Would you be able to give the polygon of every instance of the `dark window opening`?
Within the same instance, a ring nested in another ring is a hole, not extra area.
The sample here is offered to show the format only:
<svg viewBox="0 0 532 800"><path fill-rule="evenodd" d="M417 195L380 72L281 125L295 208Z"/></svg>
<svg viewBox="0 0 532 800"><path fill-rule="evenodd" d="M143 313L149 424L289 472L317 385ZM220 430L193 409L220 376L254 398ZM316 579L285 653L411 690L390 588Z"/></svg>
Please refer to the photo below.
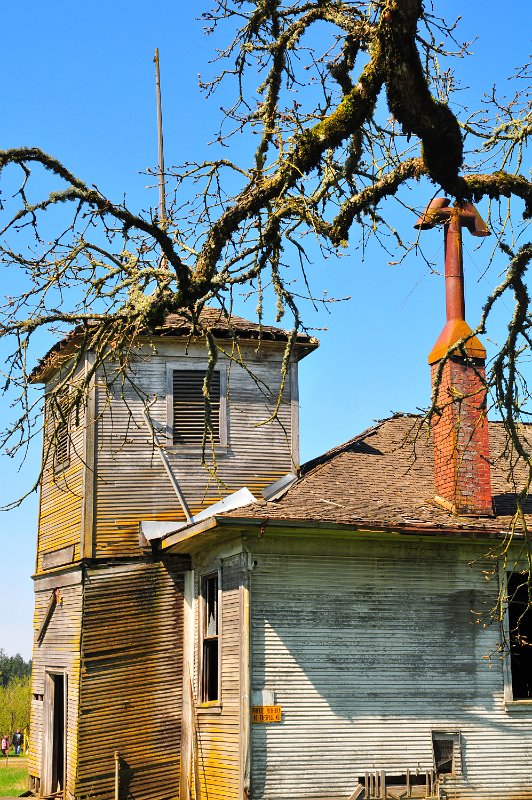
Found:
<svg viewBox="0 0 532 800"><path fill-rule="evenodd" d="M219 699L219 620L218 597L218 575L208 575L202 579L202 614L203 618L202 627L202 702L211 702Z"/></svg>
<svg viewBox="0 0 532 800"><path fill-rule="evenodd" d="M173 370L173 418L172 423L174 444L189 445L197 446L202 444L206 425L208 405L203 390L205 375L201 370ZM210 422L215 445L220 443L220 410L221 392L220 371L215 371L212 376L209 389L210 399ZM206 440L209 441L209 433Z"/></svg>
<svg viewBox="0 0 532 800"><path fill-rule="evenodd" d="M454 771L454 742L453 738L433 737L433 749L436 774L452 774Z"/></svg>
<svg viewBox="0 0 532 800"><path fill-rule="evenodd" d="M510 637L510 656L512 693L513 699L532 699L532 611L529 593L529 573L509 573L507 578L509 631Z"/></svg>
<svg viewBox="0 0 532 800"><path fill-rule="evenodd" d="M418 769L413 770L408 769L403 773L388 774L385 770L379 769L368 771L358 777L358 784L352 797L359 797L363 794L364 800L383 800L383 798L397 798L397 800L409 798L431 798L437 796L437 789L436 785L437 777L433 768L424 770Z"/></svg>
<svg viewBox="0 0 532 800"><path fill-rule="evenodd" d="M413 770L408 773L408 776L406 773L396 774L389 774L384 772L386 786L406 786L407 784L410 786L426 786L427 771ZM380 775L383 771L379 770L378 771L368 772L358 777L359 784L364 785L370 776L374 776L378 772Z"/></svg>

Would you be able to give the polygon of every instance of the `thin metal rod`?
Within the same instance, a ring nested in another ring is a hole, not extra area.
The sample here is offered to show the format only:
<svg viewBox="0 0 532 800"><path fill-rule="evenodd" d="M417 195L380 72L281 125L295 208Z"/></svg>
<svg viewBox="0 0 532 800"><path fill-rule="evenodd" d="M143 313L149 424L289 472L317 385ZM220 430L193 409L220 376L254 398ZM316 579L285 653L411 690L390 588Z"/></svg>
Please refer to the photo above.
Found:
<svg viewBox="0 0 532 800"><path fill-rule="evenodd" d="M120 788L120 758L119 751L114 751L115 769L115 793L114 791L115 800L119 800Z"/></svg>
<svg viewBox="0 0 532 800"><path fill-rule="evenodd" d="M187 503L174 474L165 450L161 445L156 431L153 425L149 412L150 407L155 401L154 399L150 404L143 409L143 417L146 425L151 433L153 442L158 452L163 465L186 518L189 524L194 522Z"/></svg>
<svg viewBox="0 0 532 800"><path fill-rule="evenodd" d="M159 51L156 47L154 59L156 78L157 123L158 131L158 155L159 177L159 207L160 225L165 230L167 225L166 208L165 183L164 148L163 137L162 103L161 98L160 73L160 68Z"/></svg>

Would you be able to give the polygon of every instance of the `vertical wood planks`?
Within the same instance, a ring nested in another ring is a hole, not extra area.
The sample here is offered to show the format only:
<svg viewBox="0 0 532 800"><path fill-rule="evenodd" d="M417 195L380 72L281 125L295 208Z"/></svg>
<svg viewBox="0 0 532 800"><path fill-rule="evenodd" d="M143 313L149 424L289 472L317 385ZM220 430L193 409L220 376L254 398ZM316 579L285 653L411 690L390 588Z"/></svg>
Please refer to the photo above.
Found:
<svg viewBox="0 0 532 800"><path fill-rule="evenodd" d="M29 775L41 779L42 775L43 753L42 746L45 733L44 707L46 703L46 693L50 685L46 679L47 671L65 672L68 689L66 748L66 761L67 767L66 782L67 798L74 798L75 790L78 738L78 709L80 662L80 652L82 617L82 595L81 572L70 574L69 579L79 581L74 585L61 587L61 603L56 603L40 644L36 640L37 633L41 627L48 609L52 590L46 581L45 589L40 582L36 582L36 600L34 620L35 643L33 653L31 727L29 762ZM61 578L57 577L57 583L61 584Z"/></svg>
<svg viewBox="0 0 532 800"><path fill-rule="evenodd" d="M182 699L182 624L183 560L169 557L160 562L128 563L88 569L85 591L83 650L80 697L80 739L77 796L114 800L114 751L119 751L122 795L155 800L176 800L179 784L179 752Z"/></svg>

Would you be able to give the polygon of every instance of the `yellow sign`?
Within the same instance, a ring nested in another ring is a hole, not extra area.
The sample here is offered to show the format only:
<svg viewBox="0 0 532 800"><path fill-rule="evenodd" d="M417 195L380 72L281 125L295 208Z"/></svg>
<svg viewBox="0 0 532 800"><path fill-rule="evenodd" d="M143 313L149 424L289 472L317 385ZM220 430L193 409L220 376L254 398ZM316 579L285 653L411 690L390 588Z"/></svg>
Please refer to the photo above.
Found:
<svg viewBox="0 0 532 800"><path fill-rule="evenodd" d="M252 706L252 723L264 723L281 722L282 718L282 706Z"/></svg>

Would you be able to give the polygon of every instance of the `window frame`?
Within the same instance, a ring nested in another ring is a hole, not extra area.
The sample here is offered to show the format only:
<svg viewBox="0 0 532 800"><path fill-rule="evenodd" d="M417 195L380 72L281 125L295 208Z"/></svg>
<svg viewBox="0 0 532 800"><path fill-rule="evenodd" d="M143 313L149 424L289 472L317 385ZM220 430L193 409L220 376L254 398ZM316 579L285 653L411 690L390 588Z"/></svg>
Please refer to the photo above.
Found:
<svg viewBox="0 0 532 800"><path fill-rule="evenodd" d="M222 638L223 634L222 623L222 582L221 567L218 566L204 571L198 575L198 670L197 674L199 707L208 710L221 710L222 704ZM217 698L209 700L205 698L205 676L204 671L205 661L204 654L207 604L205 587L208 580L216 577L217 584Z"/></svg>
<svg viewBox="0 0 532 800"><path fill-rule="evenodd" d="M173 427L174 411L173 380L173 371L197 371L206 374L206 365L204 359L195 363L179 361L169 361L166 365L166 429L167 449L178 451L182 453L198 454L202 452L201 442L196 444L185 444L175 443L173 439L174 431ZM222 453L228 450L228 415L227 392L227 368L224 364L214 368L219 373L220 379L219 426L219 442L215 443L215 453ZM210 442L206 441L206 451L210 450Z"/></svg>
<svg viewBox="0 0 532 800"><path fill-rule="evenodd" d="M508 580L509 575L521 572L527 572L526 565L515 565L513 570L509 570L503 565L501 565L499 576L499 583L500 591L505 599L505 606L501 629L502 644L504 649L503 666L504 692L504 702L506 710L520 710L532 712L532 697L528 698L514 698L512 674L511 651L511 637L509 613Z"/></svg>
<svg viewBox="0 0 532 800"><path fill-rule="evenodd" d="M446 780L446 776L452 779L462 776L462 744L461 729L448 730L434 729L431 732L431 739L434 762L434 769L438 778ZM451 742L452 748L452 763L451 770L445 772L438 770L436 762L436 750L435 743L444 741Z"/></svg>

